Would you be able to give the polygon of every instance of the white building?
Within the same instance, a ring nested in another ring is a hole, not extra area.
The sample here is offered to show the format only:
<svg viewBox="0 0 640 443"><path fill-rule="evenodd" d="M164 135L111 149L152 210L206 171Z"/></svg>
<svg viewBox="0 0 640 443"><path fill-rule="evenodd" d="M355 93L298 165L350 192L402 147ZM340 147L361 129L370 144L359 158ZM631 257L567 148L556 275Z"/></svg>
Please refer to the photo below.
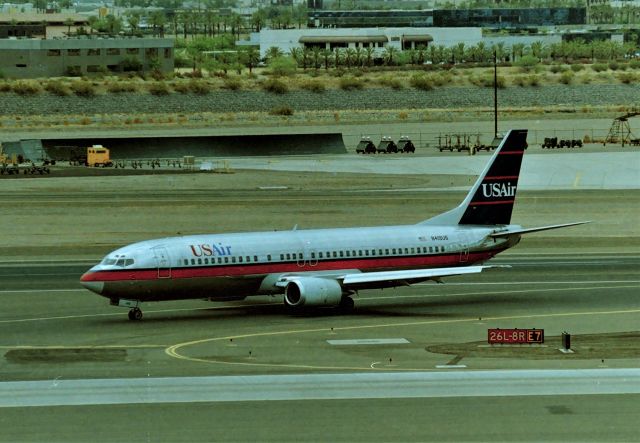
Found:
<svg viewBox="0 0 640 443"><path fill-rule="evenodd" d="M466 45L475 45L482 40L482 28L424 28L336 28L330 29L324 28L277 30L263 29L258 33L252 33L249 41L238 42L242 45L259 45L261 57L264 57L270 47L277 47L286 54L293 48L320 47L332 50L336 48L374 48L377 54L382 53L386 47L390 46L400 50L410 49L418 46L441 45L450 47L462 42Z"/></svg>

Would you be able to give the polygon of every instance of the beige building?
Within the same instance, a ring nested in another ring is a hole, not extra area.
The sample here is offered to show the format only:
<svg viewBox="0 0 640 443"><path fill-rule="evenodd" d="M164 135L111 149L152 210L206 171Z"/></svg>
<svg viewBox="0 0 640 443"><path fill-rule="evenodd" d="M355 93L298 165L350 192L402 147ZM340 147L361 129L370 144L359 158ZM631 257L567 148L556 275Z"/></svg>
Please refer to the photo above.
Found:
<svg viewBox="0 0 640 443"><path fill-rule="evenodd" d="M88 31L89 27L87 17L78 14L58 13L49 14L39 13L0 13L0 38L15 37L36 37L49 39L65 37L71 33L75 33L79 28L83 28Z"/></svg>
<svg viewBox="0 0 640 443"><path fill-rule="evenodd" d="M99 38L86 36L81 38L43 40L45 39L0 39L0 72L9 78L43 78L70 75L81 75L105 72L119 72L142 69L147 70L156 67L163 72L172 72L174 67L174 43L172 39L158 38Z"/></svg>

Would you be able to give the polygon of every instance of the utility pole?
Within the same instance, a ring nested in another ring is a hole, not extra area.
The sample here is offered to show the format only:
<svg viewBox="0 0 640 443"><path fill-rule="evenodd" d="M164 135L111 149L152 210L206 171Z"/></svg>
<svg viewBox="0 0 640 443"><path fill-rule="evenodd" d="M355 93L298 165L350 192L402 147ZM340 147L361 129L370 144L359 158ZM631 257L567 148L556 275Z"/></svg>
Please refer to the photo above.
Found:
<svg viewBox="0 0 640 443"><path fill-rule="evenodd" d="M494 65L494 138L498 138L498 116L497 93L497 50L494 49L493 57Z"/></svg>

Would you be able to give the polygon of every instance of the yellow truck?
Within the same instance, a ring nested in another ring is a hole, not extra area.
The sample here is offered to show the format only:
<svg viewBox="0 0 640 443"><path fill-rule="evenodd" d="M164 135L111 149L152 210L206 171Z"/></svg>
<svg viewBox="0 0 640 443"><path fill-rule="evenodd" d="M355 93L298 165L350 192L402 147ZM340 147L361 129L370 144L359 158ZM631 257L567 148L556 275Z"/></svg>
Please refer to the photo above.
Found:
<svg viewBox="0 0 640 443"><path fill-rule="evenodd" d="M101 145L95 145L87 148L87 158L86 165L92 167L109 167L113 166L113 162L110 159L110 153L109 149L104 147Z"/></svg>

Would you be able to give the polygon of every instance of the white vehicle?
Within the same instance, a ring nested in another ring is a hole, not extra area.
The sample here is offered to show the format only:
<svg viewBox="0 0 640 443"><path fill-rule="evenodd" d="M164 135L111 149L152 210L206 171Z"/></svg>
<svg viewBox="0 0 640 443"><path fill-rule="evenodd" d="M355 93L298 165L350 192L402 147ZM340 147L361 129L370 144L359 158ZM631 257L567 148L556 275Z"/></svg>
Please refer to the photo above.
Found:
<svg viewBox="0 0 640 443"><path fill-rule="evenodd" d="M401 286L456 275L478 273L489 266L481 265L499 253L517 244L522 234L587 223L580 222L526 229L510 223L522 158L526 147L527 130L512 130L505 137L463 202L454 209L414 225L220 234L207 234L165 238L134 243L114 251L81 277L81 285L109 299L113 305L130 307L129 318L136 321L142 318L140 302L185 299L206 299L214 301L241 300L251 295L284 294L284 304L289 308L314 307L336 307L348 310L354 307L352 296L357 290Z"/></svg>

